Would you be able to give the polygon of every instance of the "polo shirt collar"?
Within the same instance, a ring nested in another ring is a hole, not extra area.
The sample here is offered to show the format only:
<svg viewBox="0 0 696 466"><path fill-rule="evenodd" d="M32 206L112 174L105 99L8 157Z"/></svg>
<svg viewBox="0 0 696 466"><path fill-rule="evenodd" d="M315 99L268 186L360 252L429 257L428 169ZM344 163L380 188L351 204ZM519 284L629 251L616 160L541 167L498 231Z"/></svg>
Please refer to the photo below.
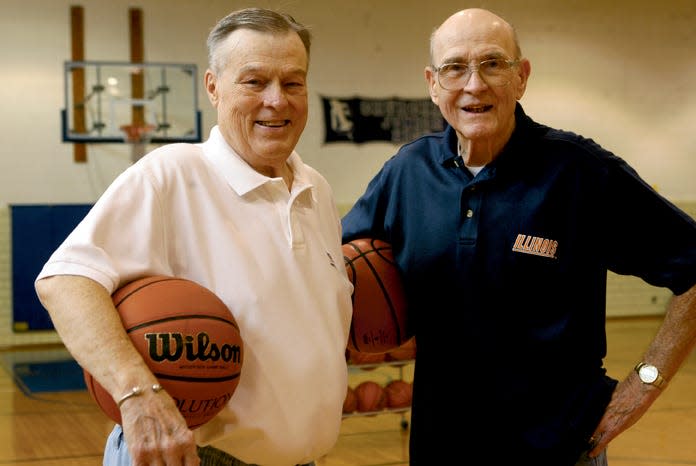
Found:
<svg viewBox="0 0 696 466"><path fill-rule="evenodd" d="M210 131L209 138L202 145L204 155L216 168L230 186L238 195L242 196L271 181L273 179L257 172L238 154L229 146L222 135L217 124ZM293 186L304 186L309 184L305 173L304 166L298 154L293 150L287 162L294 174Z"/></svg>
<svg viewBox="0 0 696 466"><path fill-rule="evenodd" d="M441 150L438 155L440 160L439 163L445 166L452 166L454 162L459 156L457 148L458 140L454 128L448 124L444 131L444 137L442 140Z"/></svg>

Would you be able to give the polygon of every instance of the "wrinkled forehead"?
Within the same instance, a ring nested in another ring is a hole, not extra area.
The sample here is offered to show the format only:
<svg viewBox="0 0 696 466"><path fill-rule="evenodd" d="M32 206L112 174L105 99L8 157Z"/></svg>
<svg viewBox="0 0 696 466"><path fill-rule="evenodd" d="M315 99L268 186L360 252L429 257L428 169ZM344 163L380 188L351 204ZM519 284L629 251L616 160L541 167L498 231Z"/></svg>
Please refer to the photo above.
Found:
<svg viewBox="0 0 696 466"><path fill-rule="evenodd" d="M241 28L230 33L216 53L226 57L226 65L232 65L237 71L245 66L261 65L285 68L295 68L306 71L308 67L308 58L306 50L299 36L294 31L280 32L274 32L258 31L246 28Z"/></svg>
<svg viewBox="0 0 696 466"><path fill-rule="evenodd" d="M514 35L512 28L503 20L495 16L484 16L472 14L459 14L451 17L440 26L433 36L432 49L434 63L440 63L457 59L471 59L492 56L502 56L510 58L516 58Z"/></svg>

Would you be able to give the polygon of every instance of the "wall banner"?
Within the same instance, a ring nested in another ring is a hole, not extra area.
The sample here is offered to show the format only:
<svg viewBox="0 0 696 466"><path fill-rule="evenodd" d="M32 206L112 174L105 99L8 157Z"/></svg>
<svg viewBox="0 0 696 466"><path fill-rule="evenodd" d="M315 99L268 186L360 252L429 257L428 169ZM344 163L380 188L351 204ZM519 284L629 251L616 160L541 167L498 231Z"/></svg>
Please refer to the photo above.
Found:
<svg viewBox="0 0 696 466"><path fill-rule="evenodd" d="M444 130L445 122L437 106L429 99L388 99L348 98L326 97L322 96L326 134L324 143L346 142L359 143L374 141L385 141L400 144L410 141L425 134Z"/></svg>

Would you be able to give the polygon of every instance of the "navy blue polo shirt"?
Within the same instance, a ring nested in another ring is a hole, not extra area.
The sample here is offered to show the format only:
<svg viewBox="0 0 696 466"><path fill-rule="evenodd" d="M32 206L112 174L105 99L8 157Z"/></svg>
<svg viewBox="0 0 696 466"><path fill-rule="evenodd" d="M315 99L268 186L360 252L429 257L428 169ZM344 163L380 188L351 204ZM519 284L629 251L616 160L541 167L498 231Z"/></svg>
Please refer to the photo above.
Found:
<svg viewBox="0 0 696 466"><path fill-rule="evenodd" d="M607 270L636 276L680 295L696 282L696 223L646 184L627 163L592 141L573 133L554 129L532 121L517 104L516 129L502 153L475 177L465 168L456 151L456 134L451 127L406 144L383 166L342 221L344 242L360 237L376 237L391 243L403 276L408 299L411 332L416 335L417 354L412 409L411 464L431 465L436 451L446 460L461 457L461 440L447 438L443 426L461 416L476 430L467 440L482 447L491 446L497 456L513 452L534 455L533 464L573 465L602 415L617 381L607 376L602 362L606 353L605 312ZM456 373L466 382L456 385L449 374Z"/></svg>

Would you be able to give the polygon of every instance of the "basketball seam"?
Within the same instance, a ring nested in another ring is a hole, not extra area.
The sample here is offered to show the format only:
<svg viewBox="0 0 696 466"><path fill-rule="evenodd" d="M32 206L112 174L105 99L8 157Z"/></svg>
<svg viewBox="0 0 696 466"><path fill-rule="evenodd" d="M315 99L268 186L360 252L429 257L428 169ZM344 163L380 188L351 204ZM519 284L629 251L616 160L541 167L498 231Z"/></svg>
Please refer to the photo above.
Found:
<svg viewBox="0 0 696 466"><path fill-rule="evenodd" d="M387 246L375 247L371 245L372 249L364 251L352 242L346 243L348 245L358 254L351 258L344 256L345 261L352 262L362 257L364 258L368 254L372 252L376 253L380 257L390 264L395 265L397 261L388 259L382 252L383 251L392 249L391 246Z"/></svg>
<svg viewBox="0 0 696 466"><path fill-rule="evenodd" d="M153 284L160 283L166 281L179 280L188 281L179 278L169 277L162 277L162 278L146 283L132 290L120 299L119 303L115 303L116 308L123 303L127 299L135 293L140 290L144 288Z"/></svg>
<svg viewBox="0 0 696 466"><path fill-rule="evenodd" d="M203 319L214 320L226 323L232 326L239 332L239 328L236 322L231 321L221 317L201 314L185 314L183 315L166 317L137 324L127 329L127 333L143 328L154 325L164 322L187 319Z"/></svg>
<svg viewBox="0 0 696 466"><path fill-rule="evenodd" d="M233 380L240 377L242 371L223 377L203 377L198 375L194 377L179 376L164 374L156 372L153 374L159 379L176 381L187 382L201 383L214 382L221 382Z"/></svg>
<svg viewBox="0 0 696 466"><path fill-rule="evenodd" d="M392 317L396 322L396 316L394 310L394 306L388 293L383 281L376 268L373 264L368 257L365 257L365 261L368 266L372 272L383 294L389 305L390 311L392 311Z"/></svg>

